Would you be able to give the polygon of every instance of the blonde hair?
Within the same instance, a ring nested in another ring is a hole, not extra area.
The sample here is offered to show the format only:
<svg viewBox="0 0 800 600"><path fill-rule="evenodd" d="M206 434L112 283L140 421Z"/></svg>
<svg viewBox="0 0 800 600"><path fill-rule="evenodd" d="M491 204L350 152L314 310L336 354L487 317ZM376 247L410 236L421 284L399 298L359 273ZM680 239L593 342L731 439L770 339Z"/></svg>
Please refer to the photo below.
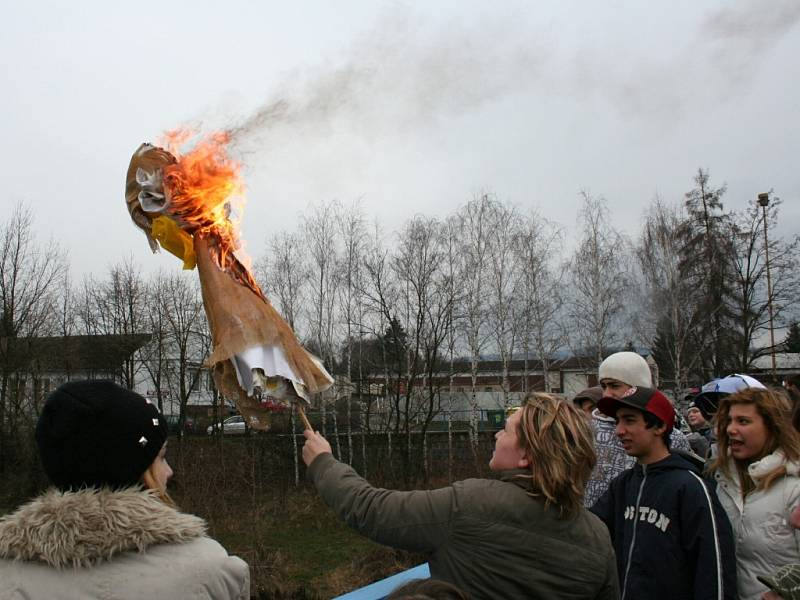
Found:
<svg viewBox="0 0 800 600"><path fill-rule="evenodd" d="M168 493L165 486L159 485L155 472L155 465L160 455L160 451L159 454L148 467L142 475L141 480L142 483L145 488L152 491L157 498L170 507L176 508L176 505L174 501Z"/></svg>
<svg viewBox="0 0 800 600"><path fill-rule="evenodd" d="M559 518L572 517L581 509L586 486L596 461L592 432L586 416L571 403L544 393L530 393L521 405L517 436L531 466L531 475L519 475L531 480L533 489L532 496L544 498L546 508L553 504L559 508Z"/></svg>
<svg viewBox="0 0 800 600"><path fill-rule="evenodd" d="M800 434L793 428L789 403L783 395L767 389L749 388L721 399L717 414L717 438L719 451L716 460L711 468L712 472L718 470L731 479L731 461L735 466L738 474L743 496L756 489L767 489L779 478L786 475L786 468L782 465L773 470L755 484L749 476L747 469L748 465L780 449L788 461L800 462ZM767 441L760 455L744 461L737 460L729 461L729 450L730 442L727 431L731 407L739 404L754 405L763 420L768 433Z"/></svg>

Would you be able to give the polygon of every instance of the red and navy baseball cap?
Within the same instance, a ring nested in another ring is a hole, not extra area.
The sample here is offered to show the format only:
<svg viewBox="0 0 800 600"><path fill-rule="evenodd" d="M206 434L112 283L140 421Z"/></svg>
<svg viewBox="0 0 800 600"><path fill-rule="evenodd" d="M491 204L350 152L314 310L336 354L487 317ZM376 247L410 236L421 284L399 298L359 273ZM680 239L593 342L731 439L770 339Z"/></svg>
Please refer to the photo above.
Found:
<svg viewBox="0 0 800 600"><path fill-rule="evenodd" d="M675 411L669 399L660 391L652 388L640 387L631 387L621 398L603 397L596 407L604 414L614 418L620 406L628 406L654 415L664 422L668 431L672 430L675 420Z"/></svg>

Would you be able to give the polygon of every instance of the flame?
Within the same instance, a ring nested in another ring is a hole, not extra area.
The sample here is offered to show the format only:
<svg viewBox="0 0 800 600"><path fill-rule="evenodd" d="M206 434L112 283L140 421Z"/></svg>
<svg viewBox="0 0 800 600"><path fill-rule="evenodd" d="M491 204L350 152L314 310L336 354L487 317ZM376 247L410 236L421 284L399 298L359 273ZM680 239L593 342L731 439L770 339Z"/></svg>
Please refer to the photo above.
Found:
<svg viewBox="0 0 800 600"><path fill-rule="evenodd" d="M244 204L244 185L241 175L241 164L229 156L227 151L230 135L226 132L214 132L200 139L189 152L182 154L180 149L196 136L195 132L184 128L166 132L160 142L176 157L177 163L167 165L163 168L164 186L170 201L169 213L188 234L202 236L208 239L218 265L263 298L263 293L248 268L237 259L235 252L241 247L238 230L238 223Z"/></svg>
<svg viewBox="0 0 800 600"><path fill-rule="evenodd" d="M225 238L231 250L238 247L236 229L231 219L230 199L243 198L244 186L240 176L241 165L228 156L226 149L229 137L225 132L213 133L202 139L187 154L181 154L180 149L194 134L189 130L175 130L165 133L165 147L177 158L176 164L164 166L164 185L170 195L170 213L192 234L213 232Z"/></svg>

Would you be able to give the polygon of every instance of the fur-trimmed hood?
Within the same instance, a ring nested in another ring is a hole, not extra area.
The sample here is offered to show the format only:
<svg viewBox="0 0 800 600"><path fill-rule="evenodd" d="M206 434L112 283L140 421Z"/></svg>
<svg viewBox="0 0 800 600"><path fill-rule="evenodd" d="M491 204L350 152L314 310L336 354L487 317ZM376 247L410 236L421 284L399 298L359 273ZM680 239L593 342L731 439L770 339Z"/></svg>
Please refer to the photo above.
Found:
<svg viewBox="0 0 800 600"><path fill-rule="evenodd" d="M151 545L185 542L204 535L207 527L201 518L180 512L160 501L152 492L138 488L131 488L117 491L90 488L74 492L63 492L51 489L11 514L0 519L0 559L44 562L53 567L88 567L110 559L117 554L129 551L143 551Z"/></svg>
<svg viewBox="0 0 800 600"><path fill-rule="evenodd" d="M786 470L787 475L794 476L800 475L800 465L794 462L788 460L782 450L778 449L773 453L764 457L748 466L748 472L751 478L757 482L762 479L783 465Z"/></svg>

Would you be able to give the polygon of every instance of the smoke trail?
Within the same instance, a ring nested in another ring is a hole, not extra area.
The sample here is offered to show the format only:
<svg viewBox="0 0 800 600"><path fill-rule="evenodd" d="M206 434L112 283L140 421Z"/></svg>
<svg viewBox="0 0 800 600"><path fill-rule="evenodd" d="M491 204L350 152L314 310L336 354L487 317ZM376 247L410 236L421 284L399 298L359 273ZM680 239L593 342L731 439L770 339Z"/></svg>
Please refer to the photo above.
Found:
<svg viewBox="0 0 800 600"><path fill-rule="evenodd" d="M604 42L582 46L567 57L556 44L547 45L530 20L496 16L480 23L450 23L438 26L400 8L382 18L339 57L328 57L323 66L290 74L258 109L229 128L239 152L265 150L288 139L320 139L342 130L365 140L424 126L477 109L510 95L539 90L590 103L595 95L610 103L619 114L658 123L668 122L689 111L707 110L747 91L747 86L776 45L800 23L800 4L794 0L772 0L766 3L740 0L707 15L698 12L694 33L680 46L664 48L649 56L633 50L615 56ZM670 40L669 23L654 33Z"/></svg>
<svg viewBox="0 0 800 600"><path fill-rule="evenodd" d="M335 123L366 136L385 130L430 123L445 115L453 115L479 106L510 93L528 88L534 83L544 52L510 22L495 21L466 27L448 23L447 29L431 27L407 14L398 14L383 19L377 27L357 41L338 64L327 65L304 75L296 74L279 86L281 90L242 122L231 128L232 137L239 143L246 143L277 127L295 130L313 127L318 134L333 127Z"/></svg>
<svg viewBox="0 0 800 600"><path fill-rule="evenodd" d="M574 61L566 76L568 86L577 91L609 100L620 114L645 119L652 123L667 123L692 111L706 111L749 93L751 82L779 43L794 30L800 21L800 4L794 0L759 1L741 0L728 3L721 9L700 17L689 39L681 46L677 35L675 47L662 49L653 46L658 53L644 59L639 52L618 56L610 56L607 48L582 48L575 54Z"/></svg>

